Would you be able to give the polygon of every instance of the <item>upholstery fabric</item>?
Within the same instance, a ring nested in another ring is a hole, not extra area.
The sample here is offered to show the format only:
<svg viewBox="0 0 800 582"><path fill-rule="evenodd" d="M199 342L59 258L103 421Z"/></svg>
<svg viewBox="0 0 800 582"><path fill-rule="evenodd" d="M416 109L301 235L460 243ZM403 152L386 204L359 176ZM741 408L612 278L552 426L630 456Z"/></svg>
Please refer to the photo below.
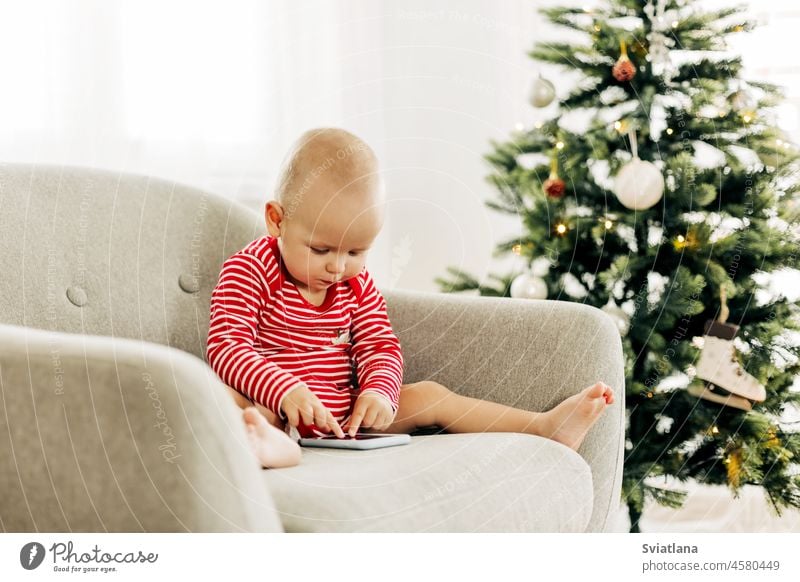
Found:
<svg viewBox="0 0 800 582"><path fill-rule="evenodd" d="M413 437L409 445L366 451L311 449L305 451L302 465L278 471L264 471L264 479L274 497L286 530L294 532L583 532L588 524L592 511L592 482L589 467L579 455L564 445L540 437L511 433L484 433L480 434L447 434Z"/></svg>
<svg viewBox="0 0 800 582"><path fill-rule="evenodd" d="M485 531L604 531L619 504L624 436L623 360L619 335L611 320L598 309L561 301L532 301L384 290L390 317L404 351L404 384L433 379L459 393L536 411L544 411L597 380L615 388L617 399L592 429L578 452L542 438L512 433L413 436L411 445L369 452L305 450L300 467L261 470L247 448L240 412L204 360L210 298L222 261L264 232L263 218L231 201L178 183L142 176L85 168L0 164L0 492L0 526L3 531Z"/></svg>

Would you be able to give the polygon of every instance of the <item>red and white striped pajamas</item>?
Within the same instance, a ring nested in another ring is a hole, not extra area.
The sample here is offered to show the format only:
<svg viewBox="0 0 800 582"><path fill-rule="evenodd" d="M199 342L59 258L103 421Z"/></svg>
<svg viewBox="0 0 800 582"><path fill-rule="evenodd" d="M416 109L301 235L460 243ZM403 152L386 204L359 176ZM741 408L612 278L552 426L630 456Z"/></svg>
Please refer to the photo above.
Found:
<svg viewBox="0 0 800 582"><path fill-rule="evenodd" d="M280 257L277 238L266 236L255 240L224 262L211 301L207 354L208 363L225 383L286 420L280 406L285 395L300 382L304 382L329 410L341 425L348 419L359 390L377 392L390 400L393 410L397 410L403 370L403 360L399 341L393 331L387 314L385 301L365 267L357 276L329 287L323 305L315 306L306 300L291 281ZM302 422L298 429L302 437L326 434L313 425L305 426Z"/></svg>

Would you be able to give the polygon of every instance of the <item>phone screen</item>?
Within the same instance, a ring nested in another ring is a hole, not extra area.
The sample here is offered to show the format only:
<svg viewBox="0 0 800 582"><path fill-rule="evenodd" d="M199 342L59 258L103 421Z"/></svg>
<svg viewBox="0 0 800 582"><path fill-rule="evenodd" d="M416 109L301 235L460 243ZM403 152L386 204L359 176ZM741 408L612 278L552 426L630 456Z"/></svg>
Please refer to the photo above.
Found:
<svg viewBox="0 0 800 582"><path fill-rule="evenodd" d="M350 435L345 435L344 439L340 439L335 435L328 435L320 437L315 437L321 440L368 440L378 438L383 438L392 435L372 434L364 434L358 433L353 437L348 436Z"/></svg>

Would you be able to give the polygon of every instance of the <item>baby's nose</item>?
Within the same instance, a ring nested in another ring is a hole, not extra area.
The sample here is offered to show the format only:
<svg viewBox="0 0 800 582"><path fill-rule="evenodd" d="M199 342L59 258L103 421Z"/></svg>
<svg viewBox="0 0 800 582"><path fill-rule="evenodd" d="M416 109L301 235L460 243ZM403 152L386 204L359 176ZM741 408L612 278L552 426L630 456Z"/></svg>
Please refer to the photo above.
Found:
<svg viewBox="0 0 800 582"><path fill-rule="evenodd" d="M327 269L329 273L337 277L339 277L345 270L345 262L344 258L340 258L342 259L337 259L328 264Z"/></svg>

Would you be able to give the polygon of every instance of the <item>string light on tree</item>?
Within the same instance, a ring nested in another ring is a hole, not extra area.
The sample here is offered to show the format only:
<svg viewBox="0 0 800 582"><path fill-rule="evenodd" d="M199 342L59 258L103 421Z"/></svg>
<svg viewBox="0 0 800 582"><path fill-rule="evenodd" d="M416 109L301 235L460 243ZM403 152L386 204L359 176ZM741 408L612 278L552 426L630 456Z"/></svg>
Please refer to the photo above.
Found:
<svg viewBox="0 0 800 582"><path fill-rule="evenodd" d="M674 250L693 250L699 248L699 242L697 238L696 230L692 227L687 230L686 235L678 233L675 237L673 243Z"/></svg>
<svg viewBox="0 0 800 582"><path fill-rule="evenodd" d="M629 131L629 125L627 120L622 119L615 121L613 127L618 133L623 134Z"/></svg>
<svg viewBox="0 0 800 582"><path fill-rule="evenodd" d="M755 118L757 105L756 101L748 90L740 82L736 91L729 98L731 108L739 115L745 124L751 123Z"/></svg>

